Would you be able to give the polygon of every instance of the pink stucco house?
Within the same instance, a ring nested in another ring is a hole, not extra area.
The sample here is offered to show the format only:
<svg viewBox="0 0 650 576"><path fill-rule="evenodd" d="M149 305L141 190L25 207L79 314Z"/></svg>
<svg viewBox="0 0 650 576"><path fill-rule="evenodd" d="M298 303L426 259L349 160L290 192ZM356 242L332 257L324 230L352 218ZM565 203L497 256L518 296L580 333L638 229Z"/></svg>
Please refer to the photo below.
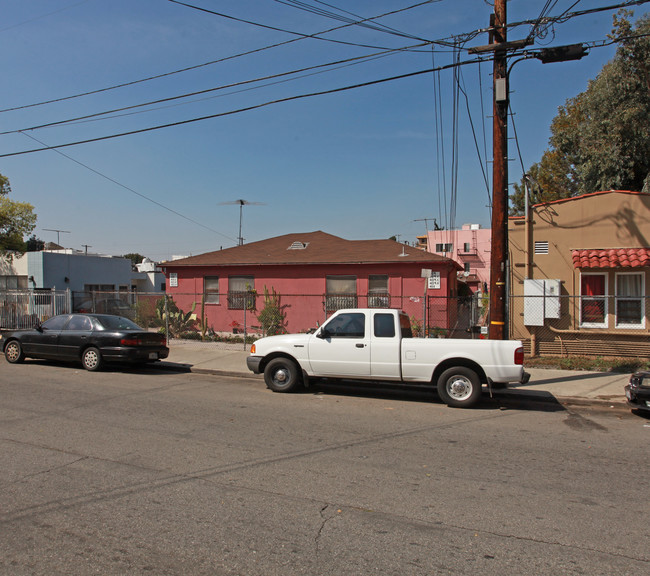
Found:
<svg viewBox="0 0 650 576"><path fill-rule="evenodd" d="M451 258L461 266L458 276L459 281L466 283L475 294L479 290L483 290L485 285L489 285L491 252L491 229L484 229L478 224L464 224L460 230L440 230L428 231L426 239L426 249L430 252Z"/></svg>
<svg viewBox="0 0 650 576"><path fill-rule="evenodd" d="M165 273L167 293L182 310L186 311L194 307L195 313L214 331L227 331L244 326L255 328L260 322L261 311L269 304L264 294L278 294L284 329L293 333L315 327L337 309L355 307L380 307L404 309L427 325L446 328L454 322L455 306L448 306L448 299L457 296L457 273L460 267L451 259L390 240L348 240L320 231L307 233L294 233L160 264Z"/></svg>

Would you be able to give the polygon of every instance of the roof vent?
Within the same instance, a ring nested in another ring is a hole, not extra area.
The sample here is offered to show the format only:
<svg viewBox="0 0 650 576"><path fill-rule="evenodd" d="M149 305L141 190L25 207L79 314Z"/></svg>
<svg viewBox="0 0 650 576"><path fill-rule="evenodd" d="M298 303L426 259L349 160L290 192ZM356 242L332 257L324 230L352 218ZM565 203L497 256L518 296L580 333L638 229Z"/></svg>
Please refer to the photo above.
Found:
<svg viewBox="0 0 650 576"><path fill-rule="evenodd" d="M295 241L297 242L293 242L289 247L288 250L302 250L306 249L309 243L299 242L301 241Z"/></svg>

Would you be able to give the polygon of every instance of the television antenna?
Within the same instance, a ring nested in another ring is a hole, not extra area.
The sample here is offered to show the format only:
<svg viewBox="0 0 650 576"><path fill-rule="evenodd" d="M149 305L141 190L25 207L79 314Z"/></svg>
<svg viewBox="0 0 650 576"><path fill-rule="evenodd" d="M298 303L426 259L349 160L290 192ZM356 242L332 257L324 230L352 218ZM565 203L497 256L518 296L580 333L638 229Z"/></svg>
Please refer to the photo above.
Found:
<svg viewBox="0 0 650 576"><path fill-rule="evenodd" d="M265 205L264 203L258 202L254 202L248 201L244 199L236 199L238 200L223 202L219 203L219 205L239 205L239 227L238 246L243 245L242 228L243 205Z"/></svg>
<svg viewBox="0 0 650 576"><path fill-rule="evenodd" d="M442 230L441 229L438 224L436 218L422 218L420 219L416 219L412 221L415 222L423 222L425 223L425 227L427 232L429 231L429 227L428 222L432 220L433 220L434 224L434 230L439 231L437 230Z"/></svg>
<svg viewBox="0 0 650 576"><path fill-rule="evenodd" d="M57 229L42 229L45 231L49 231L56 232L57 234L57 245L60 246L60 234L63 233L72 233L69 231Z"/></svg>

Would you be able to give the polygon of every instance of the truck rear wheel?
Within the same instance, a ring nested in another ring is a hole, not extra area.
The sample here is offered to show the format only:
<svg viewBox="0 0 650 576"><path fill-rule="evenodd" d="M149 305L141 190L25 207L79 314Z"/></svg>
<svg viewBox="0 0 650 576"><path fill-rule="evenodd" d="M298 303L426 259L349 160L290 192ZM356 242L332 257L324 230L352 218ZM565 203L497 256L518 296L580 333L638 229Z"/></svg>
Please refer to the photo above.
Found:
<svg viewBox="0 0 650 576"><path fill-rule="evenodd" d="M286 358L275 358L268 363L264 370L264 376L265 382L268 388L276 392L289 392L295 389L300 384L300 373L299 368L295 362Z"/></svg>
<svg viewBox="0 0 650 576"><path fill-rule="evenodd" d="M482 391L481 382L476 372L469 368L460 366L447 369L440 376L437 383L437 390L440 397L449 407L462 407L466 408L474 405L479 401Z"/></svg>

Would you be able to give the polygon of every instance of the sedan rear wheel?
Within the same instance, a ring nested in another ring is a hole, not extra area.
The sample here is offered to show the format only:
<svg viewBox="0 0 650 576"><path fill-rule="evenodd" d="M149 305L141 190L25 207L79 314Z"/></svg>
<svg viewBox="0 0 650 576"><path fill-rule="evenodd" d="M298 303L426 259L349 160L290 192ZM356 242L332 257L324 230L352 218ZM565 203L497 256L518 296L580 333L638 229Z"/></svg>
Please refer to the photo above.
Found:
<svg viewBox="0 0 650 576"><path fill-rule="evenodd" d="M103 363L101 355L98 349L94 347L90 347L83 351L81 360L84 368L90 371L96 371L101 368Z"/></svg>
<svg viewBox="0 0 650 576"><path fill-rule="evenodd" d="M5 356L6 360L10 363L19 363L24 361L25 357L24 353L21 346L19 341L13 340L6 345L5 350Z"/></svg>

